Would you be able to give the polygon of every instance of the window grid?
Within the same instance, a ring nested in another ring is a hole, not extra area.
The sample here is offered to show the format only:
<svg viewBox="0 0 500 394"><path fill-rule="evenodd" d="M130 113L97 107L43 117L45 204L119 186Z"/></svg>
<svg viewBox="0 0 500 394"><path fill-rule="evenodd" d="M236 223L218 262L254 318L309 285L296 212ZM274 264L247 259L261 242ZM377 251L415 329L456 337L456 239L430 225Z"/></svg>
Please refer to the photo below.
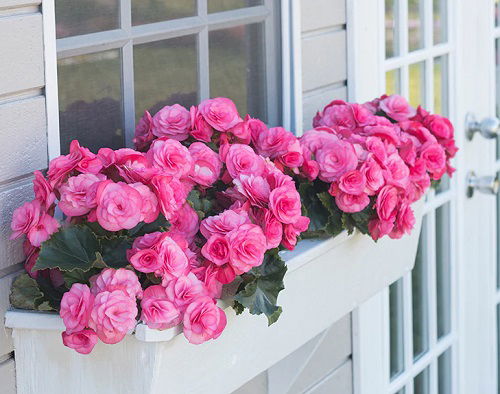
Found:
<svg viewBox="0 0 500 394"><path fill-rule="evenodd" d="M413 349L413 334L412 273L408 273L400 279L403 309L403 339L404 370L391 379L387 373L388 385L388 393L393 394L403 391L408 394L417 394L414 390L414 382L416 377L428 368L429 387L427 392L437 394L441 383L438 359L449 350L454 358L457 351L450 351L457 343L454 318L452 315L450 332L438 339L437 305L436 246L436 210L448 204L451 213L455 208L456 185L451 181L449 187L445 183L436 191L431 189L426 195L422 228L423 239L425 246L425 284L427 304L427 328L428 350L415 359ZM415 85L415 64L422 64L423 80L421 84L422 95L420 99L424 108L434 112L435 97L440 94L438 86L434 92L435 65L439 59L447 59L448 68L442 66L441 77L448 80L440 83L446 91L443 95L441 105L445 116L449 116L452 108L449 92L449 81L452 77L450 64L453 48L450 39L450 7L442 7L443 0L440 4L440 10L444 10L446 15L441 15L440 20L447 24L441 28L446 30L444 42L434 43L433 27L434 19L433 0L420 0L423 19L419 29L423 29L423 48L410 51L409 40L409 0L395 0L393 25L395 30L393 36L396 40L393 56L387 58L384 63L385 86L406 97L410 97L414 93L410 87ZM450 295L453 304L454 298L454 251L450 250ZM450 234L439 234L439 236L448 236L454 239L453 215L448 215ZM447 387L453 387L455 377L453 360L451 370L451 381ZM389 292L386 290L386 315L389 320ZM390 342L389 323L386 325L387 347ZM386 5L393 0L385 0ZM389 359L385 362L389 365ZM452 243L448 242L451 248Z"/></svg>

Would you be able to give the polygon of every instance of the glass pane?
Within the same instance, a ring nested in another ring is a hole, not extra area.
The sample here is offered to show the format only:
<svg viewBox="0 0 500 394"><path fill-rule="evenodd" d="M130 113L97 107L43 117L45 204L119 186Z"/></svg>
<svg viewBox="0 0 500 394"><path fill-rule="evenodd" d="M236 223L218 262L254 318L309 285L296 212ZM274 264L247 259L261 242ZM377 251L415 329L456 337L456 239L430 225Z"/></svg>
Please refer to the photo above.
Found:
<svg viewBox="0 0 500 394"><path fill-rule="evenodd" d="M69 150L69 143L74 139L78 139L82 145L89 148L95 153L100 147L120 148L124 146L121 74L121 55L118 49L93 54L77 56L58 60L58 67L61 153L67 154Z"/></svg>
<svg viewBox="0 0 500 394"><path fill-rule="evenodd" d="M427 261L426 256L427 252L426 237L426 227L427 221L425 217L419 241L419 245L416 258L415 266L412 272L412 301L413 323L413 353L414 359L417 359L427 351L429 346L428 341L428 300L427 277Z"/></svg>
<svg viewBox="0 0 500 394"><path fill-rule="evenodd" d="M434 44L442 43L447 41L447 0L433 0L433 40Z"/></svg>
<svg viewBox="0 0 500 394"><path fill-rule="evenodd" d="M445 204L436 210L436 291L437 313L437 335L439 339L451 332L451 310L452 308L451 301L451 227L450 222L451 218L450 207L450 203Z"/></svg>
<svg viewBox="0 0 500 394"><path fill-rule="evenodd" d="M264 46L264 27L262 23L258 23L209 32L210 70L210 97L217 97L221 96L231 98L235 103L241 115L249 114L266 122L267 120L266 84L264 59L265 55Z"/></svg>
<svg viewBox="0 0 500 394"><path fill-rule="evenodd" d="M395 94L399 94L401 90L400 89L400 69L395 69L386 72L386 94L390 95Z"/></svg>
<svg viewBox="0 0 500 394"><path fill-rule="evenodd" d="M451 181L451 180L448 174L444 174L440 181L439 181L438 185L436 189L436 193L439 194L449 190L450 189Z"/></svg>
<svg viewBox="0 0 500 394"><path fill-rule="evenodd" d="M422 62L411 64L409 67L409 76L410 104L415 107L419 105L425 106L424 98L425 84L425 63L423 60Z"/></svg>
<svg viewBox="0 0 500 394"><path fill-rule="evenodd" d="M423 48L424 44L424 0L408 0L408 45L409 51L412 51Z"/></svg>
<svg viewBox="0 0 500 394"><path fill-rule="evenodd" d="M446 116L448 113L448 59L447 54L443 56L437 57L434 60L434 113L440 114Z"/></svg>
<svg viewBox="0 0 500 394"><path fill-rule="evenodd" d="M240 8L255 6L263 4L263 0L208 0L208 12L212 13L214 12L218 12L235 9Z"/></svg>
<svg viewBox="0 0 500 394"><path fill-rule="evenodd" d="M404 333L403 288L403 283L401 279L389 286L390 328L390 375L391 379L403 372L404 368Z"/></svg>
<svg viewBox="0 0 500 394"><path fill-rule="evenodd" d="M429 367L428 367L420 373L420 374L415 377L414 382L414 394L425 394L429 393L430 389L430 374Z"/></svg>
<svg viewBox="0 0 500 394"><path fill-rule="evenodd" d="M166 105L178 103L188 108L198 102L197 43L195 34L171 39L138 45L134 47L134 66L136 121L140 118L146 109L153 114Z"/></svg>
<svg viewBox="0 0 500 394"><path fill-rule="evenodd" d="M119 0L55 0L56 26L56 34L58 38L91 33L119 28Z"/></svg>
<svg viewBox="0 0 500 394"><path fill-rule="evenodd" d="M495 14L495 26L499 26L500 24L500 0L495 0L495 6L494 10Z"/></svg>
<svg viewBox="0 0 500 394"><path fill-rule="evenodd" d="M399 35L397 21L396 17L397 13L397 8L398 0L385 0L385 38L386 58L397 56L399 53Z"/></svg>
<svg viewBox="0 0 500 394"><path fill-rule="evenodd" d="M444 353L439 356L438 361L438 394L452 394L452 351L450 347Z"/></svg>
<svg viewBox="0 0 500 394"><path fill-rule="evenodd" d="M157 22L192 16L196 14L196 0L132 0L132 24L137 25Z"/></svg>

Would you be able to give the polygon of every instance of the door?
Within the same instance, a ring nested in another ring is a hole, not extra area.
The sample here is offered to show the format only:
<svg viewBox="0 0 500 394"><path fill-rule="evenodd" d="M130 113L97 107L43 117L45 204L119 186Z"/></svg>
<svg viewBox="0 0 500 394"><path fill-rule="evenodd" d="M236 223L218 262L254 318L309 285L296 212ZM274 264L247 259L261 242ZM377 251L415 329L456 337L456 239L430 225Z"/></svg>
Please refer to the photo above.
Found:
<svg viewBox="0 0 500 394"><path fill-rule="evenodd" d="M420 104L432 112L448 116L454 124L459 153L454 162L457 171L452 179L446 179L426 196L425 215L414 269L360 307L354 315L354 369L356 393L406 394L497 393L497 312L500 296L497 289L496 234L498 225L495 196L486 193L487 187L467 197L467 184L471 170L484 182L493 180L481 177L494 175L500 168L495 151L495 139L488 139L477 133L471 141L467 138L466 116L473 113L479 120L495 114L496 61L495 44L500 36L498 5L492 0L378 0L351 3L350 9L352 42L355 46L350 61L355 84L350 97L359 102L384 92L404 94L414 106ZM368 50L372 57L370 65L359 65Z"/></svg>

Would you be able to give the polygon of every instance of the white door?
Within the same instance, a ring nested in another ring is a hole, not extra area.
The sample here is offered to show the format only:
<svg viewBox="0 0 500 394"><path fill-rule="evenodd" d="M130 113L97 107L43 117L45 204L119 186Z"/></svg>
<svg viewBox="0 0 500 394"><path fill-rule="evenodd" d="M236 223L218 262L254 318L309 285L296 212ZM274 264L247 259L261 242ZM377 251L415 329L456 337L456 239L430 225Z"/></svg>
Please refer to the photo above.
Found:
<svg viewBox="0 0 500 394"><path fill-rule="evenodd" d="M467 178L470 170L480 177L494 175L500 168L495 151L495 139L486 139L477 132L472 141L467 140L465 120L468 113L474 114L479 120L495 114L496 63L500 53L495 54L495 37L500 37L500 27L495 27L498 11L493 0L356 0L350 2L351 34L351 78L355 83L351 90L351 98L360 101L385 92L403 94L414 105L421 103L424 108L450 117L454 124L459 153L454 162L457 171L451 181L445 180L438 189L427 194L424 222L414 270L360 307L354 316L354 352L356 393L400 394L497 393L497 306L500 301L500 294L497 289L497 217L495 196L476 191L470 199L467 195Z"/></svg>

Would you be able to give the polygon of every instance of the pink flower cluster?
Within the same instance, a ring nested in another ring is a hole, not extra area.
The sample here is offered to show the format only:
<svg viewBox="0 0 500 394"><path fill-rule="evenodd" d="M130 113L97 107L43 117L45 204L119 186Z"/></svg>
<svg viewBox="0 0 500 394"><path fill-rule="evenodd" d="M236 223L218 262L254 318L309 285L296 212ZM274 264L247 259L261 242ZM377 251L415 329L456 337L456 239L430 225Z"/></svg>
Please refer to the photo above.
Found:
<svg viewBox="0 0 500 394"><path fill-rule="evenodd" d="M420 107L416 111L400 95L385 96L363 105L336 100L327 105L313 120L314 129L307 132L299 139L305 159L300 173L310 181L317 179L330 184L329 193L333 196L339 209L347 213L357 213L372 205L377 215L369 223L370 234L375 240L387 234L393 238L399 238L405 233L410 233L415 221L411 204L421 198L426 189L431 185L431 180L439 180L445 173L452 174L454 170L449 163L457 150L453 137L453 128L449 120L438 115L431 115Z"/></svg>

